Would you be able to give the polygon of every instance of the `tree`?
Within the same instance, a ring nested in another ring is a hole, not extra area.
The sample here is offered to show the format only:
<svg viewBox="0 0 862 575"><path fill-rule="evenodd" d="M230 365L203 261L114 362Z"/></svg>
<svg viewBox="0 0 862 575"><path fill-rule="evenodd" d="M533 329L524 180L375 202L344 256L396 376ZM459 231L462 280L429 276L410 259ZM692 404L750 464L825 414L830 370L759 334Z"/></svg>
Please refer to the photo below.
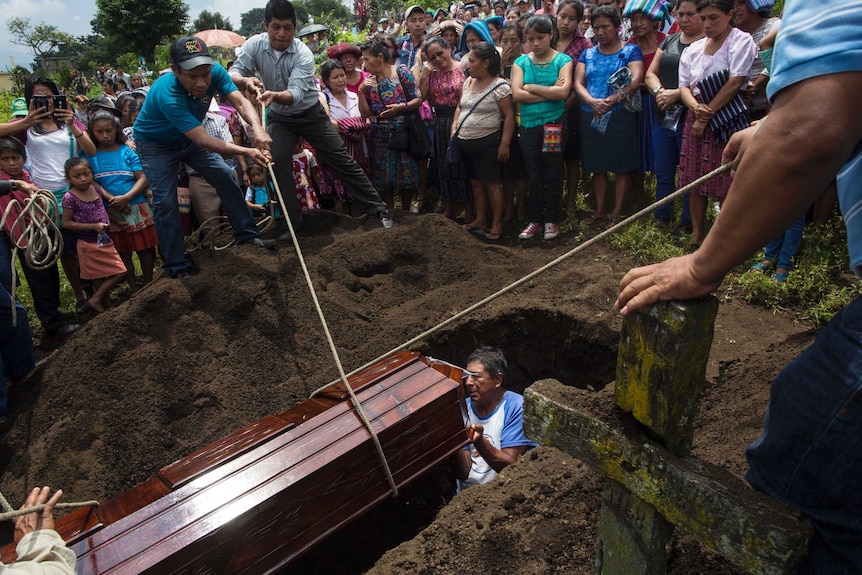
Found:
<svg viewBox="0 0 862 575"><path fill-rule="evenodd" d="M348 22L351 18L351 14L347 7L337 0L307 0L304 4L308 14L316 18L329 14L335 19L343 22Z"/></svg>
<svg viewBox="0 0 862 575"><path fill-rule="evenodd" d="M229 18L224 18L219 12L211 13L207 10L203 10L193 24L193 32L205 30L217 29L233 31Z"/></svg>
<svg viewBox="0 0 862 575"><path fill-rule="evenodd" d="M41 23L34 26L29 18L14 17L7 20L7 27L12 37L11 43L29 48L33 53L34 59L38 61L42 58L51 54L61 46L67 48L74 45L76 41L72 35L61 32L57 27Z"/></svg>
<svg viewBox="0 0 862 575"><path fill-rule="evenodd" d="M97 11L95 21L107 40L117 53L132 51L145 57L148 62L152 62L156 46L163 41L182 35L188 23L188 6L180 0L150 0L143 2L136 0L96 0Z"/></svg>
<svg viewBox="0 0 862 575"><path fill-rule="evenodd" d="M241 26L237 32L244 37L250 37L250 36L264 31L264 26L263 28L265 9L263 8L255 8L240 15L241 21Z"/></svg>

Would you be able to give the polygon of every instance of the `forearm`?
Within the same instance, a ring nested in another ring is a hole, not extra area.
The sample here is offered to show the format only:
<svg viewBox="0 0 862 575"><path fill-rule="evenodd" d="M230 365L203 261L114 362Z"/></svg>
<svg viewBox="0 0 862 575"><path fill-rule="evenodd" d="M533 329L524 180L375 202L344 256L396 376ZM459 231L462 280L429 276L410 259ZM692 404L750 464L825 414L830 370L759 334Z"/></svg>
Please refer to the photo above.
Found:
<svg viewBox="0 0 862 575"><path fill-rule="evenodd" d="M265 132L261 122L261 118L250 101L243 97L231 102L245 121L251 125L254 135L256 139Z"/></svg>
<svg viewBox="0 0 862 575"><path fill-rule="evenodd" d="M135 198L144 193L148 186L148 181L145 175L141 172L141 176L137 178L135 183L131 189L126 194L130 200Z"/></svg>
<svg viewBox="0 0 862 575"><path fill-rule="evenodd" d="M462 449L457 452L455 457L456 473L457 478L462 481L466 480L472 467L472 459L469 450L464 450Z"/></svg>
<svg viewBox="0 0 862 575"><path fill-rule="evenodd" d="M574 90L577 97L580 101L588 104L593 99L585 85L579 82L575 82L574 86Z"/></svg>
<svg viewBox="0 0 862 575"><path fill-rule="evenodd" d="M550 86L530 85L530 93L540 97L540 100L549 100L554 101L565 100L568 96L571 90L571 85L567 83L561 86L556 85Z"/></svg>
<svg viewBox="0 0 862 575"><path fill-rule="evenodd" d="M513 85L512 92L513 90L513 101L520 103L537 103L545 101L545 98L533 93L525 91L521 88L516 89Z"/></svg>
<svg viewBox="0 0 862 575"><path fill-rule="evenodd" d="M743 77L731 77L722 87L713 99L708 104L709 108L715 113L729 103L733 98L747 82L747 78Z"/></svg>
<svg viewBox="0 0 862 575"><path fill-rule="evenodd" d="M862 72L831 75L804 81L781 92L772 111L743 154L722 210L701 249L696 252L696 264L702 277L716 280L784 231L807 209L850 157L862 134L862 117L856 113L855 95L862 89Z"/></svg>
<svg viewBox="0 0 862 575"><path fill-rule="evenodd" d="M498 473L507 466L513 464L517 459L520 454L525 448L519 450L514 448L502 449L498 449L489 441L483 435L473 443L479 453L488 465Z"/></svg>
<svg viewBox="0 0 862 575"><path fill-rule="evenodd" d="M680 98L682 102L687 108L693 112L695 112L698 106L698 102L690 88L686 86L680 86L679 90Z"/></svg>
<svg viewBox="0 0 862 575"><path fill-rule="evenodd" d="M655 92L656 88L661 88L663 87L659 78L657 74L652 71L653 66L651 66L644 79L644 83L648 91L652 94Z"/></svg>
<svg viewBox="0 0 862 575"><path fill-rule="evenodd" d="M507 114L505 115L501 140L501 146L509 147L516 128L516 121L514 111L512 110Z"/></svg>
<svg viewBox="0 0 862 575"><path fill-rule="evenodd" d="M74 125L70 128L75 139L78 145L83 152L89 156L95 156L97 152L97 148L90 138L88 133L81 130ZM74 133L78 131L78 135Z"/></svg>
<svg viewBox="0 0 862 575"><path fill-rule="evenodd" d="M759 74L753 83L753 91L756 93L761 91L765 89L767 84L769 80L769 76L765 74Z"/></svg>
<svg viewBox="0 0 862 575"><path fill-rule="evenodd" d="M14 136L21 131L25 131L35 124L30 123L25 120L20 120L20 121L0 123L0 137Z"/></svg>
<svg viewBox="0 0 862 575"><path fill-rule="evenodd" d="M273 92L273 102L285 106L291 106L294 104L295 100L293 93L288 89L278 92Z"/></svg>
<svg viewBox="0 0 862 575"><path fill-rule="evenodd" d="M407 106L405 112L417 110L422 104L422 97L416 97L407 102Z"/></svg>

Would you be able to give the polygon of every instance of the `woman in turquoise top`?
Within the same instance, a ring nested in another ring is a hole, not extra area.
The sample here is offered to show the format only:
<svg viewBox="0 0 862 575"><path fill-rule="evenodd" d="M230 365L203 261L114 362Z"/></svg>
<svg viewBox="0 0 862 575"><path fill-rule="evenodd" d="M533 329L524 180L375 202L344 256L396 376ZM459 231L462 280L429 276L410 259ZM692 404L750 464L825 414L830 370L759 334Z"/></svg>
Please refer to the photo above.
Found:
<svg viewBox="0 0 862 575"><path fill-rule="evenodd" d="M566 123L565 100L571 91L572 81L572 59L552 48L553 24L549 16L541 15L530 17L525 27L526 40L532 51L516 59L512 68L511 81L514 102L520 103L519 141L528 172L529 188L527 203L528 224L518 237L523 240L530 239L542 231L545 240L553 239L558 236L563 172L562 150L565 146Z"/></svg>
<svg viewBox="0 0 862 575"><path fill-rule="evenodd" d="M596 210L585 222L589 224L606 217L605 200L608 184L607 172L616 173L615 201L611 219L613 223L619 221L626 193L632 184L632 175L640 166L636 113L625 110L623 99L630 96L640 100L639 89L645 73L641 50L635 44L624 44L619 38L617 31L621 22L620 13L612 6L600 6L592 12L592 26L597 45L581 53L575 72L575 90L581 103L581 140L583 171L592 173ZM615 91L608 83L609 78L621 68L628 68L632 76L628 85Z"/></svg>

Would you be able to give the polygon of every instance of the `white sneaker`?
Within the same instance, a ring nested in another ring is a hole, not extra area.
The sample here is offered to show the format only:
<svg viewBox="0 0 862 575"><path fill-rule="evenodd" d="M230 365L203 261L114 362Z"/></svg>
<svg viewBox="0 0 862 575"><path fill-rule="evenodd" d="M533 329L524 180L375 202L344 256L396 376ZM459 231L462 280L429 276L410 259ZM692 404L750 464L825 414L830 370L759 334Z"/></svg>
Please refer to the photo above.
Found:
<svg viewBox="0 0 862 575"><path fill-rule="evenodd" d="M551 240L557 237L559 233L559 228L558 224L550 223L546 223L544 226L544 234L543 236L544 240Z"/></svg>
<svg viewBox="0 0 862 575"><path fill-rule="evenodd" d="M389 229L394 226L394 222L389 214L388 210L382 210L376 214L382 225L385 229Z"/></svg>
<svg viewBox="0 0 862 575"><path fill-rule="evenodd" d="M525 229L518 236L520 240L527 240L532 238L538 233L542 230L541 225L537 223L529 223Z"/></svg>

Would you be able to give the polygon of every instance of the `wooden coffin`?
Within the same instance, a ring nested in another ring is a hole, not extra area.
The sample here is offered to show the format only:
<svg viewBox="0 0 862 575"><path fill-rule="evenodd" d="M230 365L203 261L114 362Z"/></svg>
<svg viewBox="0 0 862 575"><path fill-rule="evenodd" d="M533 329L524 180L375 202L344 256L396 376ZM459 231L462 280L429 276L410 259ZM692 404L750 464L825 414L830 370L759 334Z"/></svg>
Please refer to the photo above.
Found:
<svg viewBox="0 0 862 575"><path fill-rule="evenodd" d="M161 469L156 476L94 509L81 509L58 520L57 529L78 556L78 574L254 574L274 572L392 494L371 436L355 412L343 384L339 383L278 416L268 416L191 455ZM435 364L415 352L401 352L357 374L350 381L382 445L397 486L403 486L445 460L466 444L459 370ZM3 548L3 560L14 558L14 546Z"/></svg>

